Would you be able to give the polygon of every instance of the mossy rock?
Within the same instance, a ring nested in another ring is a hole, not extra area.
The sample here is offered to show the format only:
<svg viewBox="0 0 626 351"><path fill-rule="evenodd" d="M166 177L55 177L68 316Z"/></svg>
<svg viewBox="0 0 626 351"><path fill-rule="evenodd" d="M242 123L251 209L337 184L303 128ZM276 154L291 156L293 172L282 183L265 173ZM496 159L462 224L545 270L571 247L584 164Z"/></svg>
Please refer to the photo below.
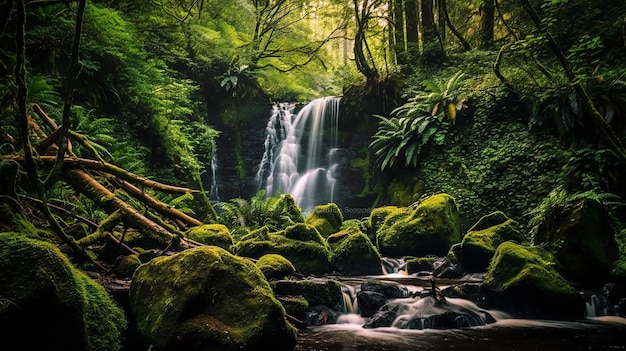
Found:
<svg viewBox="0 0 626 351"><path fill-rule="evenodd" d="M236 247L237 254L244 257L259 258L264 255L273 253L282 255L291 262L299 273L304 274L325 274L330 272L330 252L328 248L320 244L312 242L305 242L287 238L279 234L272 234L270 240L248 240L238 243Z"/></svg>
<svg viewBox="0 0 626 351"><path fill-rule="evenodd" d="M275 294L281 296L301 296L307 301L309 306L323 305L334 310L340 310L344 302L344 298L340 283L331 279L311 278L302 280L281 280L272 283Z"/></svg>
<svg viewBox="0 0 626 351"><path fill-rule="evenodd" d="M465 235L461 243L453 245L448 255L450 257L454 257L457 262L461 264L466 271L471 273L480 272L485 272L498 246L505 241L513 241L521 244L524 239L518 222L508 218L502 211L497 211L482 217Z"/></svg>
<svg viewBox="0 0 626 351"><path fill-rule="evenodd" d="M305 218L304 222L311 225L316 228L321 235L326 238L330 235L335 233L340 230L342 224L344 219L341 211L335 203L330 203L316 206L310 214Z"/></svg>
<svg viewBox="0 0 626 351"><path fill-rule="evenodd" d="M320 234L316 227L312 225L303 223L297 223L288 227L284 231L280 232L287 238L302 241L306 241L316 243L321 245L326 246L326 240Z"/></svg>
<svg viewBox="0 0 626 351"><path fill-rule="evenodd" d="M123 311L112 299L104 288L81 271L75 269L70 261L52 244L28 238L18 233L0 233L0 240L0 314L0 327L3 337L1 342L5 345L19 345L19 349L32 350L104 351L121 349L127 321Z"/></svg>
<svg viewBox="0 0 626 351"><path fill-rule="evenodd" d="M498 309L517 316L526 318L577 319L584 318L586 311L585 301L581 294L555 270L555 258L546 250L537 246L523 246L509 241L503 243L498 247L487 272L480 290L480 300L490 308Z"/></svg>
<svg viewBox="0 0 626 351"><path fill-rule="evenodd" d="M377 231L377 246L381 255L391 257L414 256L418 257L433 254L437 256L444 256L453 245L461 240L459 212L455 199L447 194L436 194L424 200L406 214L401 210L392 212Z"/></svg>
<svg viewBox="0 0 626 351"><path fill-rule="evenodd" d="M352 227L333 234L328 239L331 254L330 259L331 263L339 273L350 276L357 275L377 275L382 274L382 269L379 252L369 238L362 231L355 227Z"/></svg>
<svg viewBox="0 0 626 351"><path fill-rule="evenodd" d="M412 274L417 273L423 271L433 271L433 265L436 259L431 257L419 257L417 258L410 258L406 260L406 270L407 274Z"/></svg>
<svg viewBox="0 0 626 351"><path fill-rule="evenodd" d="M368 225L371 231L370 237L375 243L376 239L376 234L386 221L388 223L393 223L410 215L413 209L409 207L383 206L373 209L368 218Z"/></svg>
<svg viewBox="0 0 626 351"><path fill-rule="evenodd" d="M142 263L139 257L134 254L122 256L120 260L116 262L113 271L118 277L125 278L132 278L135 271Z"/></svg>
<svg viewBox="0 0 626 351"><path fill-rule="evenodd" d="M204 244L217 246L229 251L231 250L233 243L233 238L228 228L222 224L203 224L203 225L192 227L185 234L185 236L190 239Z"/></svg>
<svg viewBox="0 0 626 351"><path fill-rule="evenodd" d="M268 280L283 279L294 274L297 271L291 262L281 255L275 254L268 254L261 256L255 264L259 268L266 278Z"/></svg>
<svg viewBox="0 0 626 351"><path fill-rule="evenodd" d="M613 263L619 258L619 247L615 237L615 232L611 225L611 220L607 211L599 201L589 198L582 198L565 205L561 211L557 214L554 222L544 222L538 226L533 239L534 245L545 245L550 252L554 254L561 265L560 273L569 280L574 281L591 288L599 288L605 283L613 267Z"/></svg>
<svg viewBox="0 0 626 351"><path fill-rule="evenodd" d="M318 243L318 239L304 241L286 237L285 232L289 233L292 237L315 238L311 234L312 227L306 225L302 228L302 224L295 224L293 228L289 227L281 231L267 234L267 236L253 237L237 242L234 248L235 253L240 256L258 259L264 255L269 254L277 254L281 255L291 262L299 273L304 274L325 274L330 272L330 252L327 244ZM295 234L304 228L308 235Z"/></svg>
<svg viewBox="0 0 626 351"><path fill-rule="evenodd" d="M22 212L22 208L21 205L11 198L6 197L0 204L0 232L16 232L27 236L34 237L38 237L38 231L32 223L28 221ZM5 163L0 162L0 166ZM4 169L4 166L0 167Z"/></svg>
<svg viewBox="0 0 626 351"><path fill-rule="evenodd" d="M256 350L271 344L274 350L291 350L296 344L296 330L285 318L285 310L275 297L269 284L259 269L250 260L236 256L217 246L204 246L186 250L169 257L158 257L140 267L135 273L129 292L130 309L136 318L139 335L160 350Z"/></svg>

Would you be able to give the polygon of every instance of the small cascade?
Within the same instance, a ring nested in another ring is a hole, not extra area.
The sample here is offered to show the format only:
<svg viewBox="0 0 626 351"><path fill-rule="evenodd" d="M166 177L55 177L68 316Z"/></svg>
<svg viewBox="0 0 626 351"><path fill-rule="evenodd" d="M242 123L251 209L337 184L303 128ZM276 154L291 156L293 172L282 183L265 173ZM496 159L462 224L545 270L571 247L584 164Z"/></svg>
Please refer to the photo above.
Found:
<svg viewBox="0 0 626 351"><path fill-rule="evenodd" d="M336 163L334 159L337 149L337 129L340 97L325 97L314 100L295 113L295 103L282 103L274 105L265 130L264 153L256 175L256 179L260 189L266 189L266 196L274 196L283 193L290 194L304 213L310 211L317 205L334 201L334 193L336 181Z"/></svg>
<svg viewBox="0 0 626 351"><path fill-rule="evenodd" d="M209 200L220 201L219 195L219 191L217 175L218 162L217 157L217 148L215 148L211 161L210 167L212 176L211 183L209 191Z"/></svg>

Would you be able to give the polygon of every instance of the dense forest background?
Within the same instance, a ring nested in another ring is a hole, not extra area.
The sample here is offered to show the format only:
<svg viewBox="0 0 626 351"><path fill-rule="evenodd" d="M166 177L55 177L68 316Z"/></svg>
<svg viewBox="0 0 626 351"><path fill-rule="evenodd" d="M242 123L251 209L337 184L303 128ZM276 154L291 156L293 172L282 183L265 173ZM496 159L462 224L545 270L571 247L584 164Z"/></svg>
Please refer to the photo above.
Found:
<svg viewBox="0 0 626 351"><path fill-rule="evenodd" d="M150 193L161 203L209 223L219 220L206 195L216 143L225 129L238 129L258 108L279 101L306 102L320 96L343 95L345 121L370 127L370 137L362 146L364 153L352 161L366 182L361 193L374 205L389 203L408 205L429 191L447 191L474 208L470 221L494 208L477 208L472 196L496 201L495 208L530 209L555 189L561 189L561 195L590 191L620 199L626 195L623 179L626 162L626 4L623 0L595 1L569 0L316 0L187 0L109 1L4 0L0 2L0 87L1 187L3 199L14 198L18 203L43 201L99 223L109 215L96 200L76 195L63 180L63 160L52 157L70 149L74 156L114 165L126 173L198 191ZM244 162L242 140L235 140L231 152L241 179L255 166ZM500 139L480 148L483 158L471 164L462 154L484 141L495 135ZM526 159L533 169L497 168L515 157ZM482 192L455 192L456 183L474 183ZM32 135L36 119L50 137ZM57 122L57 129L42 121L44 115ZM444 173L441 164L450 164L456 171ZM503 180L499 183L480 181L485 176ZM123 193L118 195L130 202L133 196ZM424 184L427 177L438 186ZM56 142L59 152L48 148ZM430 157L441 162L425 162Z"/></svg>

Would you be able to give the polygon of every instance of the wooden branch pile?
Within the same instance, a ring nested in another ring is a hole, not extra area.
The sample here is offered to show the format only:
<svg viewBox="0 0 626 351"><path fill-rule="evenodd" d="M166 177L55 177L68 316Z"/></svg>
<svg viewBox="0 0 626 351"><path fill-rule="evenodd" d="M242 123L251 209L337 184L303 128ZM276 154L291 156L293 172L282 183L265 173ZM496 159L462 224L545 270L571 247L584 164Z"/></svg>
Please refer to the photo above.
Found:
<svg viewBox="0 0 626 351"><path fill-rule="evenodd" d="M95 152L95 159L77 157L73 154L71 141L81 142L88 150L93 150L86 138L71 138L71 132L65 154L63 158L60 178L78 192L88 197L100 208L109 214L108 218L100 223L90 235L76 240L66 235L60 235L63 241L83 257L89 257L86 253L87 248L97 242L107 240L117 242L124 253L137 253L111 234L111 228L121 223L126 228L133 228L145 236L168 242L167 247L162 250L182 250L203 244L184 238L183 234L189 227L201 225L201 221L160 201L142 190L148 188L158 191L179 194L199 194L197 190L165 184L142 177L103 160ZM61 129L37 104L32 109L36 114L52 132L48 134L41 125L28 115L30 134L40 141L36 146L37 154L37 163L47 169L52 169L59 160L58 153L60 149L57 144ZM150 214L147 210L143 212L121 198L117 193L125 194L139 201L147 208L151 209L162 217ZM68 215L68 211L43 199L31 199L39 204ZM4 156L4 160L13 160L24 165L26 161L24 155L17 155ZM93 222L89 223L89 219L82 220L93 227Z"/></svg>

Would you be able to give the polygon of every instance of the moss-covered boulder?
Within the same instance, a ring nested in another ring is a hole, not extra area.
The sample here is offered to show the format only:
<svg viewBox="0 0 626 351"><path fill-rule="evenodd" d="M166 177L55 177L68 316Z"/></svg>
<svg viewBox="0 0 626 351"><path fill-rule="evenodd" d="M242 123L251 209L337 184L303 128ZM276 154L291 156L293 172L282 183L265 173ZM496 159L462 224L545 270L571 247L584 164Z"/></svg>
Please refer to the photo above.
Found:
<svg viewBox="0 0 626 351"><path fill-rule="evenodd" d="M127 321L123 311L112 299L104 288L82 272L74 268L68 259L54 245L34 239L29 239L18 233L0 233L0 328L3 345L13 345L17 348L27 350L107 351L121 349Z"/></svg>
<svg viewBox="0 0 626 351"><path fill-rule="evenodd" d="M285 310L275 297L269 284L259 269L250 260L236 256L217 246L204 246L187 250L168 257L159 257L142 266L135 272L129 293L130 308L137 322L137 332L158 350L256 350L271 344L275 350L291 350L296 344L295 328L285 320Z"/></svg>
<svg viewBox="0 0 626 351"><path fill-rule="evenodd" d="M352 227L338 232L328 237L328 241L330 246L330 261L333 266L340 274L352 276L355 275L377 275L382 274L382 269L379 252L369 238L361 230L356 227Z"/></svg>
<svg viewBox="0 0 626 351"><path fill-rule="evenodd" d="M297 271L291 262L281 255L275 254L266 254L259 258L255 264L259 268L266 278L268 280L283 279L294 274Z"/></svg>
<svg viewBox="0 0 626 351"><path fill-rule="evenodd" d="M334 203L330 203L316 206L310 214L304 219L304 223L311 225L316 228L321 235L326 238L330 235L339 231L343 222L344 218L342 213L338 206Z"/></svg>
<svg viewBox="0 0 626 351"><path fill-rule="evenodd" d="M618 244L615 238L615 232L611 225L611 220L608 213L604 207L598 200L591 198L581 198L573 200L563 206L553 215L552 219L541 222L534 234L533 241L534 245L544 245L549 251L553 253L561 265L560 273L569 280L577 282L585 286L598 288L603 285L608 277L619 254Z"/></svg>
<svg viewBox="0 0 626 351"><path fill-rule="evenodd" d="M234 252L240 256L253 258L257 259L267 254L277 254L281 255L291 262L299 273L306 274L324 274L330 272L330 252L326 241L320 237L315 228L307 224L299 223L289 227L284 230L272 233L265 232L254 235L250 234L238 241L234 247Z"/></svg>
<svg viewBox="0 0 626 351"><path fill-rule="evenodd" d="M132 278L134 272L142 263L138 255L134 254L130 254L121 257L115 264L113 268L113 272L114 272L116 276L123 278Z"/></svg>
<svg viewBox="0 0 626 351"><path fill-rule="evenodd" d="M418 257L433 254L439 256L445 255L453 244L458 243L461 239L459 213L455 199L447 194L436 194L424 200L413 209L408 211L404 210L392 211L379 228L376 234L377 238L377 246L381 255L391 257L414 256ZM374 210L372 215L376 214Z"/></svg>
<svg viewBox="0 0 626 351"><path fill-rule="evenodd" d="M407 274L415 274L424 271L433 271L433 265L436 259L432 257L412 257L407 259L406 260L406 270Z"/></svg>
<svg viewBox="0 0 626 351"><path fill-rule="evenodd" d="M203 225L192 227L185 234L185 236L190 239L204 244L217 246L229 251L231 250L233 243L233 238L228 228L222 224L203 224Z"/></svg>
<svg viewBox="0 0 626 351"><path fill-rule="evenodd" d="M555 268L555 259L549 252L539 246L523 246L509 241L501 244L497 249L479 292L479 298L487 307L504 311L520 317L556 319L575 319L584 318L586 309L584 298L572 285L559 274Z"/></svg>
<svg viewBox="0 0 626 351"><path fill-rule="evenodd" d="M454 257L464 270L471 273L486 271L497 247L502 243L506 241L514 241L520 244L524 239L518 222L508 218L502 211L497 211L485 216L484 216L473 226L468 231L464 236L461 243L453 245L448 255L450 257Z"/></svg>
<svg viewBox="0 0 626 351"><path fill-rule="evenodd" d="M302 296L307 300L310 305L324 305L333 309L339 310L344 301L340 283L331 279L311 278L300 280L282 280L274 282L272 285L276 295L281 295Z"/></svg>

